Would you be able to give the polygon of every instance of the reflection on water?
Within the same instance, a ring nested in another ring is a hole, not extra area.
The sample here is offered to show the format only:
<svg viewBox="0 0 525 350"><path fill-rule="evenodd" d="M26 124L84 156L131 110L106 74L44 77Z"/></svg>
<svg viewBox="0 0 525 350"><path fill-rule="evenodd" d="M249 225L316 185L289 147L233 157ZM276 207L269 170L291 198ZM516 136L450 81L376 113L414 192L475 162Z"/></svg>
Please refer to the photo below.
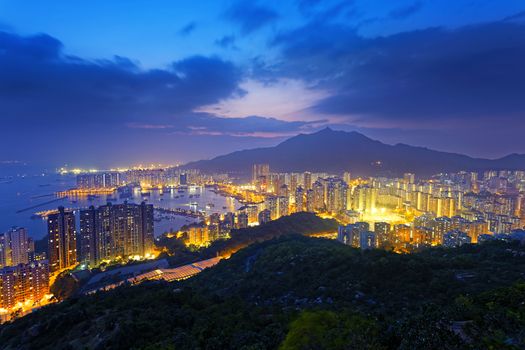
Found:
<svg viewBox="0 0 525 350"><path fill-rule="evenodd" d="M75 186L75 178L71 176L52 175L36 176L21 178L3 179L0 185L0 233L13 226L22 226L27 228L31 236L37 239L43 237L46 233L46 222L39 218L35 219L31 217L35 212L54 209L61 205L67 208L76 209L102 205L108 202L115 203L121 203L125 201L137 203L144 201L158 207L169 209L182 208L203 211L208 215L212 213L223 213L229 211L233 211L241 205L235 199L218 195L211 190L203 187L192 187L183 191L175 189L152 190L145 192L135 189L128 198L116 192L110 195L103 195L76 197L70 197L58 200L54 195L55 192L67 190ZM173 215L160 214L156 213L155 234L159 235L168 230L177 230L183 225L194 221L196 219Z"/></svg>

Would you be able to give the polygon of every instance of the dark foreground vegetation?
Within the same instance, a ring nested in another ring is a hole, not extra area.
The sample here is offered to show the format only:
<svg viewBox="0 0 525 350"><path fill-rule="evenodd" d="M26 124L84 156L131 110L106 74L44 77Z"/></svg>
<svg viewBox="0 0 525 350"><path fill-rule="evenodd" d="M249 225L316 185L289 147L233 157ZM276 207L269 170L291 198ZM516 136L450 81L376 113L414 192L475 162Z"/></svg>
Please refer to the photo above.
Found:
<svg viewBox="0 0 525 350"><path fill-rule="evenodd" d="M209 247L198 249L189 249L184 244L183 239L171 238L162 235L155 245L166 252L161 258L167 258L172 266L176 266L191 263L200 260L214 257L218 255L227 256L236 251L254 243L261 242L282 236L292 234L305 235L316 234L326 232L336 232L339 224L335 219L323 219L313 213L305 212L298 212L258 226L241 229L233 229L230 233L230 238L223 240L216 240Z"/></svg>
<svg viewBox="0 0 525 350"><path fill-rule="evenodd" d="M331 241L291 235L252 245L239 251L227 260L191 279L170 284L150 283L134 287L125 287L87 297L71 298L59 304L48 307L0 328L0 347L6 349L83 349L87 348L164 349L493 349L525 349L525 248L519 243L492 242L453 249L436 248L409 255L399 255L384 251L362 251Z"/></svg>

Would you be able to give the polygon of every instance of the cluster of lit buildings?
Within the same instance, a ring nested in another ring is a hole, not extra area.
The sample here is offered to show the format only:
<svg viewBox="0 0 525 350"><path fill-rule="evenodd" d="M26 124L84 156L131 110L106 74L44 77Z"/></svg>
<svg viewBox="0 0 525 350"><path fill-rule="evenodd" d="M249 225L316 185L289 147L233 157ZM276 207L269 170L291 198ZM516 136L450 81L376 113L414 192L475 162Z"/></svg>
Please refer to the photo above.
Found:
<svg viewBox="0 0 525 350"><path fill-rule="evenodd" d="M144 203L134 204L126 202L122 204L109 204L97 207L92 206L80 212L80 263L94 267L105 261L111 261L126 257L145 257L152 254L154 241L154 210L153 205Z"/></svg>
<svg viewBox="0 0 525 350"><path fill-rule="evenodd" d="M117 260L151 258L154 248L154 212L153 205L144 203L132 204L126 202L122 204L111 204L80 210L80 232L77 232L75 212L61 207L47 215L48 237L48 254L35 254L34 241L28 237L27 232L24 228L13 228L0 236L0 323L9 319L14 312L27 312L49 300L50 280L61 272L75 267L80 263L85 267L96 267L103 263ZM77 253L77 243L81 251Z"/></svg>
<svg viewBox="0 0 525 350"><path fill-rule="evenodd" d="M49 264L34 252L34 241L28 237L27 232L24 228L15 227L7 232L0 234L0 323L9 320L11 313L20 310L24 312L41 303L49 293Z"/></svg>
<svg viewBox="0 0 525 350"><path fill-rule="evenodd" d="M217 239L228 238L231 230L262 224L296 212L306 211L337 219L346 226L364 222L372 226L358 233L352 228L352 239L346 234L340 239L359 247L362 241L377 247L386 246L402 251L422 246L469 242L476 243L485 235L507 233L525 226L525 173L518 171L490 171L480 174L473 172L462 172L451 174L440 174L428 179L417 179L415 174L407 173L399 178L373 177L367 178L352 178L350 171L339 175L309 172L297 173L272 173L269 164L253 164L250 185L233 185L225 175L204 175L199 172L177 168L153 169L132 169L120 174L122 183L135 183L153 186L178 186L193 183L205 184L210 183L218 184L222 192L239 198L244 205L233 213L213 214L200 223L189 225L179 232L188 245L203 246Z"/></svg>
<svg viewBox="0 0 525 350"><path fill-rule="evenodd" d="M165 168L138 168L115 171L87 172L76 175L77 188L82 189L91 189L114 188L129 184L136 184L143 188L171 187L180 186L185 186L191 184L205 184L214 181L221 181L227 179L227 175L223 174L217 174L212 176L204 174L197 170L193 169L182 169L178 167L169 167Z"/></svg>
<svg viewBox="0 0 525 350"><path fill-rule="evenodd" d="M407 173L400 178L373 177L369 178L352 178L349 172L337 176L320 173L271 173L268 164L256 164L252 170L252 184L255 190L265 194L264 202L257 204L258 211L273 220L293 212L306 211L336 218L344 224L338 232L338 239L344 243L363 248L382 247L405 251L424 246L444 245L453 246L490 239L491 235L507 234L525 227L525 171L487 171L482 174L475 172L464 172L436 175L429 179L416 179L415 174Z"/></svg>
<svg viewBox="0 0 525 350"><path fill-rule="evenodd" d="M238 229L247 228L249 225L249 217L244 208L242 208L235 213L229 212L222 214L216 213L210 214L205 221L189 225L182 230L181 229L180 235L188 246L204 246L218 239L228 239L231 229Z"/></svg>
<svg viewBox="0 0 525 350"><path fill-rule="evenodd" d="M48 216L49 250L49 263L51 272L57 272L75 267L80 262L85 266L96 267L104 262L128 258L138 258L150 256L153 250L154 230L153 205L144 203L136 204L126 202L121 204L108 204L96 208L92 206L88 209L80 210L80 233L77 234L75 213L62 207ZM77 252L77 235L79 239L80 252Z"/></svg>

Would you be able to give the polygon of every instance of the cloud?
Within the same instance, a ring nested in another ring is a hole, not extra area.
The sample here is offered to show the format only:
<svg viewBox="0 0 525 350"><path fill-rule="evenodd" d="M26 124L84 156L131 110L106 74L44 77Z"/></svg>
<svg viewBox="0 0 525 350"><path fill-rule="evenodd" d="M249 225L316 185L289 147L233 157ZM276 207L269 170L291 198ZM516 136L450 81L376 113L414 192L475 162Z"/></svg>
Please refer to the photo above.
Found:
<svg viewBox="0 0 525 350"><path fill-rule="evenodd" d="M220 47L224 49L232 48L233 49L237 49L235 45L235 37L231 35L226 35L215 41L215 44Z"/></svg>
<svg viewBox="0 0 525 350"><path fill-rule="evenodd" d="M520 12L513 15L509 16L504 19L504 21L511 21L524 22L525 20L525 11Z"/></svg>
<svg viewBox="0 0 525 350"><path fill-rule="evenodd" d="M319 101L330 95L325 92L315 89L311 89L302 80L296 79L280 79L264 82L258 80L246 79L240 84L240 88L245 92L242 96L235 96L231 98L225 99L215 104L200 107L198 111L211 113L230 118L235 117L239 118L249 115L259 115L272 116L284 120L315 120L319 119L317 113L308 113L308 109Z"/></svg>
<svg viewBox="0 0 525 350"><path fill-rule="evenodd" d="M423 2L421 1L417 1L413 3L406 6L401 7L394 9L393 10L389 12L389 18L394 19L405 19L412 16L413 15L421 10L423 6Z"/></svg>
<svg viewBox="0 0 525 350"><path fill-rule="evenodd" d="M192 21L193 22L190 22L181 28L178 33L182 36L187 36L191 34L196 28L196 22Z"/></svg>
<svg viewBox="0 0 525 350"><path fill-rule="evenodd" d="M241 84L245 77L237 66L218 57L192 56L174 62L164 69L145 70L136 62L126 57L116 56L110 59L88 60L66 54L62 42L48 35L23 36L0 31L0 117L3 137L0 141L0 159L16 159L76 163L88 161L92 164L114 164L117 159L123 163L154 158L165 161L176 158L185 160L228 152L240 148L266 145L286 135L292 135L305 130L314 130L321 121L293 122L258 116L222 118L210 113L195 112L201 107L213 105L234 97L241 98L246 94ZM23 147L7 147L23 140Z"/></svg>
<svg viewBox="0 0 525 350"><path fill-rule="evenodd" d="M313 108L317 113L341 116L352 122L382 124L411 125L421 123L433 125L442 124L446 119L448 128L460 126L467 130L467 124L484 120L496 127L524 124L522 114L525 109L525 64L525 25L500 21L463 27L453 30L438 28L406 32L389 36L373 38L362 37L352 28L346 26L314 22L291 31L282 33L273 40L273 45L281 50L281 65L274 69L274 75L306 80L325 91L332 91L331 95L318 103Z"/></svg>
<svg viewBox="0 0 525 350"><path fill-rule="evenodd" d="M209 113L201 113L197 112L180 119L176 123L168 124L127 123L127 127L133 129L139 129L157 131L161 130L179 134L194 135L202 135L206 134L215 135L241 136L256 135L294 135L300 132L305 132L311 130L316 130L327 124L327 120L303 121L285 121L270 117L254 116L248 116L240 118L221 118Z"/></svg>
<svg viewBox="0 0 525 350"><path fill-rule="evenodd" d="M0 32L0 70L2 77L0 81L0 107L4 124L21 124L25 123L42 124L62 123L85 124L89 123L120 124L133 121L150 123L154 121L163 123L167 120L176 120L180 115L190 112L198 106L214 103L241 92L238 87L243 75L232 63L216 57L193 56L174 62L165 69L144 70L136 63L126 58L117 56L109 60L87 60L66 55L61 42L47 34L25 37L5 32Z"/></svg>
<svg viewBox="0 0 525 350"><path fill-rule="evenodd" d="M321 1L319 0L298 0L297 5L300 12L302 14L306 17L312 18L316 21L324 22L333 21L341 17L345 19L357 17L358 13L354 0Z"/></svg>
<svg viewBox="0 0 525 350"><path fill-rule="evenodd" d="M239 1L229 8L224 15L225 18L240 27L241 33L245 35L250 34L266 26L275 21L279 18L279 14L272 9L258 4L254 1Z"/></svg>

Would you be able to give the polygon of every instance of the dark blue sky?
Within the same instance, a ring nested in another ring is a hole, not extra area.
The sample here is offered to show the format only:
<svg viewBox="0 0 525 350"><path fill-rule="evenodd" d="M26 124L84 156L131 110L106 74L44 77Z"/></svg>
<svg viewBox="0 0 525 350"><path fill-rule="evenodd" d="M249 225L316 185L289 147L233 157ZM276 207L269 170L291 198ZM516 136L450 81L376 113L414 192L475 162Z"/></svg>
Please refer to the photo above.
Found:
<svg viewBox="0 0 525 350"><path fill-rule="evenodd" d="M329 125L337 129L356 130L388 143L402 142L477 156L495 157L515 152L525 154L525 3L521 0L393 0L185 1L34 1L0 0L0 118L3 130L0 140L0 162L19 161L86 166L117 166L146 161L181 162L240 149L271 145L297 133L314 131Z"/></svg>

